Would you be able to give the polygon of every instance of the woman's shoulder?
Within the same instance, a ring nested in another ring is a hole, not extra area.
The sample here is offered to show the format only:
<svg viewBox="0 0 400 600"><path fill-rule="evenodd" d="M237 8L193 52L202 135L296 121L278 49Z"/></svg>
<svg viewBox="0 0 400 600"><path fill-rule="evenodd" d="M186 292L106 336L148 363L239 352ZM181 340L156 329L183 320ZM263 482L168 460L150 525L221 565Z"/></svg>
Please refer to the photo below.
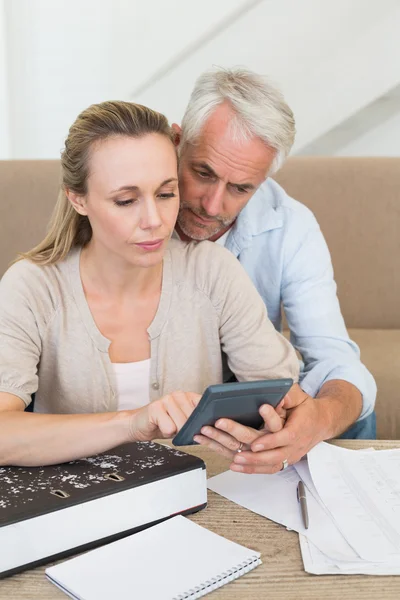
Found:
<svg viewBox="0 0 400 600"><path fill-rule="evenodd" d="M12 264L6 271L1 279L0 284L2 288L7 287L15 288L16 287L30 287L31 284L43 278L44 274L49 271L49 267L44 267L33 262L27 259L21 259Z"/></svg>
<svg viewBox="0 0 400 600"><path fill-rule="evenodd" d="M65 259L56 264L44 265L40 265L28 259L22 259L12 264L4 274L0 282L0 295L2 302L18 302L23 301L38 306L42 306L44 310L48 304L54 307L59 304L62 295L66 294L68 286L67 281L67 269L72 257L69 256Z"/></svg>
<svg viewBox="0 0 400 600"><path fill-rule="evenodd" d="M50 282L59 273L63 271L66 261L62 261L59 263L47 265L41 265L28 259L20 259L11 265L4 274L1 280L1 286L19 286L23 285L27 287L35 286L36 287L46 282Z"/></svg>

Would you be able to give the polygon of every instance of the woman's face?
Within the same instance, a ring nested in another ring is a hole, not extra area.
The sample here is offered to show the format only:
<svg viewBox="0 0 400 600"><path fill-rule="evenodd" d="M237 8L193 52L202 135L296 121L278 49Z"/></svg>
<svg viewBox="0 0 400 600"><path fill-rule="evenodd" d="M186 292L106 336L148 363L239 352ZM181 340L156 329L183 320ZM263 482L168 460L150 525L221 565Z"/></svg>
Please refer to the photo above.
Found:
<svg viewBox="0 0 400 600"><path fill-rule="evenodd" d="M151 267L162 260L169 239L173 231L179 207L179 199L176 152L172 143L167 137L160 134L149 134L141 138L114 137L94 145L92 149L89 165L88 192L82 204L83 209L90 220L93 232L91 244L102 247L133 266Z"/></svg>

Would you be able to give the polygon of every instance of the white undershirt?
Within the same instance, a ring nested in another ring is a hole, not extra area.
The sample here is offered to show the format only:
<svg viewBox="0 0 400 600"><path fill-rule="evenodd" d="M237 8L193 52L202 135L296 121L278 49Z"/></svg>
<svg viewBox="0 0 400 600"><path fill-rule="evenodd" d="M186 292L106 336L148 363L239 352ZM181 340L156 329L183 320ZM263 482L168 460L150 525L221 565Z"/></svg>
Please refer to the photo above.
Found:
<svg viewBox="0 0 400 600"><path fill-rule="evenodd" d="M150 383L150 359L131 363L112 363L116 381L117 388L118 406L117 410L130 410L142 407L150 402L149 381ZM229 228L215 243L224 246L230 231ZM172 237L179 239L178 232L174 231Z"/></svg>
<svg viewBox="0 0 400 600"><path fill-rule="evenodd" d="M131 363L112 363L116 381L118 404L117 410L130 410L139 408L146 405L150 402L150 359Z"/></svg>

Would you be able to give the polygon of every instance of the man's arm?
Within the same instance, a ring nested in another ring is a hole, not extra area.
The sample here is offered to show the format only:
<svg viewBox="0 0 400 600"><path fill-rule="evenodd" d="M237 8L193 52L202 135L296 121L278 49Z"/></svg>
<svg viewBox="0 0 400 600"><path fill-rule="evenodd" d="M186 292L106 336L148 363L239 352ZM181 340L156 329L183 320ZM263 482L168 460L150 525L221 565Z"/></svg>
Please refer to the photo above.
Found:
<svg viewBox="0 0 400 600"><path fill-rule="evenodd" d="M304 206L301 211L293 216L287 230L282 281L282 301L291 335L291 341L302 357L304 368L300 377L300 385L309 396L321 398L327 396L344 403L344 411L349 408L349 415L354 415L357 410L359 399L353 388L358 390L362 399L362 408L354 419L363 418L372 413L375 404L376 386L373 377L361 362L359 350L356 344L349 339L337 297L332 265L329 250L315 218ZM346 428L352 424L347 417ZM336 382L325 388L330 381Z"/></svg>
<svg viewBox="0 0 400 600"><path fill-rule="evenodd" d="M363 403L360 391L354 385L342 380L330 380L323 385L317 396L317 400L323 407L326 420L325 427L325 439L331 439L339 436L345 431L357 420L361 413Z"/></svg>
<svg viewBox="0 0 400 600"><path fill-rule="evenodd" d="M376 393L376 386L373 377L361 362L357 345L349 338L340 309L329 251L315 218L305 207L301 207L287 227L281 291L282 301L291 333L291 341L301 355L304 363L304 369L300 376L301 389L295 386L283 403L289 414L284 427L278 431L270 426L270 415L264 415L266 430L275 431L251 440L245 427L224 418L203 434L201 442L227 455L220 446L231 449L230 457L234 459L230 469L248 473L275 473L281 469L284 459L292 464L298 461L317 443L340 435L358 419L366 417L373 412ZM247 445L244 452L233 454L239 442Z"/></svg>
<svg viewBox="0 0 400 600"><path fill-rule="evenodd" d="M266 411L262 413L268 433L256 436L246 427L227 419L219 419L214 428L206 427L197 441L212 448L232 460L230 468L235 471L247 473L275 473L282 469L284 459L290 464L298 462L310 449L320 442L337 436L344 431L357 419L362 407L362 399L359 390L347 382L332 380L323 385L317 398L309 397L295 384L284 399L284 406L288 415L284 428L276 420L275 411ZM236 452L239 442L244 443L244 450L240 454Z"/></svg>

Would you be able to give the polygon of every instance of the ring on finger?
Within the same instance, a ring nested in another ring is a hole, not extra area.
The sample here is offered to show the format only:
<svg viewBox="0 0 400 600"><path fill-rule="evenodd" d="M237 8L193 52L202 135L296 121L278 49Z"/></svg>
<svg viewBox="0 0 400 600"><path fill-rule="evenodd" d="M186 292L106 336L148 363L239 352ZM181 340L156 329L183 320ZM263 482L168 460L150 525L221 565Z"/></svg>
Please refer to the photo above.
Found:
<svg viewBox="0 0 400 600"><path fill-rule="evenodd" d="M243 446L243 442L240 442L238 449L235 451L238 453L242 452Z"/></svg>

